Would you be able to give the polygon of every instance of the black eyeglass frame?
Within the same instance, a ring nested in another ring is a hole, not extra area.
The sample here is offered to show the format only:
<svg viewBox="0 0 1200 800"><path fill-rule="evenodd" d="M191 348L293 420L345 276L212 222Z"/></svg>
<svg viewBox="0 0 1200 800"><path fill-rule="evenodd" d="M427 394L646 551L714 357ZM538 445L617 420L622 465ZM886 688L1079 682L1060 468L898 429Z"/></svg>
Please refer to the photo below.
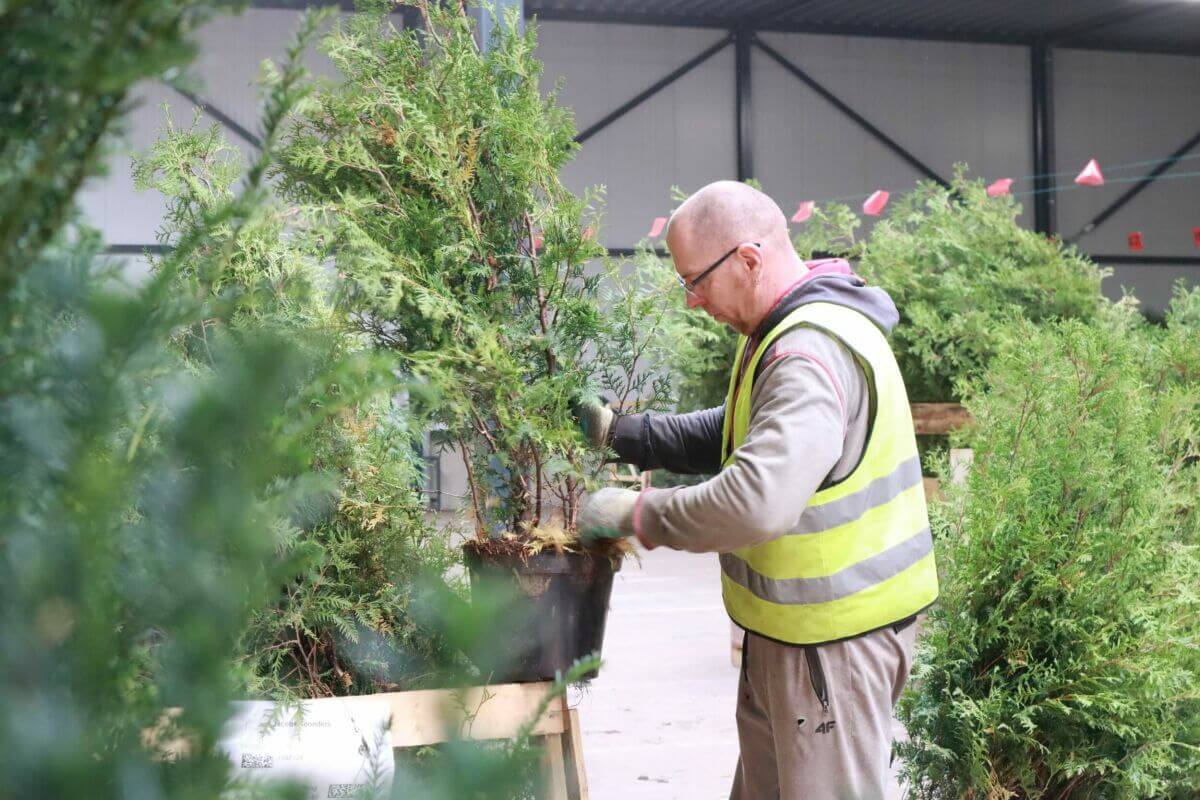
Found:
<svg viewBox="0 0 1200 800"><path fill-rule="evenodd" d="M720 266L743 245L748 242L742 242L732 248L709 266L704 269L694 278L690 281L686 281L681 275L676 274L677 281L687 294L694 294L695 286ZM761 248L761 243L757 242L749 242L749 243Z"/></svg>

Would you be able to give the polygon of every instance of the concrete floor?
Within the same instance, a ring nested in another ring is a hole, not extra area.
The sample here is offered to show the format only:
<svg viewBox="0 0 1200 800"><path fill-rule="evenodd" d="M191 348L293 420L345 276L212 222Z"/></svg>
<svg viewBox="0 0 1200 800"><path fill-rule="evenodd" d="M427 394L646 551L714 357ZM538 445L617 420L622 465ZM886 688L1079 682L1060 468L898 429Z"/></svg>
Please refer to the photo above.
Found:
<svg viewBox="0 0 1200 800"><path fill-rule="evenodd" d="M583 731L583 750L592 800L723 800L728 797L738 751L734 718L738 672L730 662L729 621L721 605L717 557L660 549L641 553L642 564L629 558L616 575L602 654L604 663L599 676L581 692L573 691L571 701L578 704Z"/></svg>
<svg viewBox="0 0 1200 800"><path fill-rule="evenodd" d="M579 708L583 737L583 752L592 800L726 800L739 753L734 718L738 672L730 660L730 624L721 604L717 557L660 549L641 553L642 564L628 559L615 579L599 677L582 690L571 690L570 701ZM894 785L889 798L901 798L900 788Z"/></svg>

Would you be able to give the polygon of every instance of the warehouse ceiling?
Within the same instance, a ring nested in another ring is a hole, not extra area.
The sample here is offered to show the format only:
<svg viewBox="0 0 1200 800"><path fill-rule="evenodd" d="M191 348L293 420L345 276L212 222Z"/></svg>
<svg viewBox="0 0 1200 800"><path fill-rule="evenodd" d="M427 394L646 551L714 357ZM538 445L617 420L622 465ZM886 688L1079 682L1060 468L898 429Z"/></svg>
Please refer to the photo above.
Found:
<svg viewBox="0 0 1200 800"><path fill-rule="evenodd" d="M729 27L743 22L756 29L850 35L1016 44L1028 44L1038 40L1064 47L1200 55L1200 0L524 0L525 16L538 19L711 27Z"/></svg>

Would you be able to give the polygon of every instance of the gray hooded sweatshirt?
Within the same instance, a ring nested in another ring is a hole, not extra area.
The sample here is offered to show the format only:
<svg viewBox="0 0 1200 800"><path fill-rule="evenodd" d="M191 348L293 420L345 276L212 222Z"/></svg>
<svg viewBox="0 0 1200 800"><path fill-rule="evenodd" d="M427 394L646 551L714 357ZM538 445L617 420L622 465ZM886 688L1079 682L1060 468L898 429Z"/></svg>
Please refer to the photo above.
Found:
<svg viewBox="0 0 1200 800"><path fill-rule="evenodd" d="M864 365L841 341L816 328L802 326L789 330L773 343L761 361L752 389L749 429L730 468L720 470L721 438L725 409L721 407L679 415L633 414L617 418L611 443L621 460L645 469L664 468L679 473L716 474L700 485L643 491L634 514L634 531L646 547L664 546L695 552L726 552L772 540L793 529L810 498L820 489L847 477L861 460L873 420L874 404L872 385ZM751 347L801 304L827 301L852 308L869 318L887 335L898 321L897 308L884 290L866 286L843 259L809 262L810 272L782 296L752 337Z"/></svg>

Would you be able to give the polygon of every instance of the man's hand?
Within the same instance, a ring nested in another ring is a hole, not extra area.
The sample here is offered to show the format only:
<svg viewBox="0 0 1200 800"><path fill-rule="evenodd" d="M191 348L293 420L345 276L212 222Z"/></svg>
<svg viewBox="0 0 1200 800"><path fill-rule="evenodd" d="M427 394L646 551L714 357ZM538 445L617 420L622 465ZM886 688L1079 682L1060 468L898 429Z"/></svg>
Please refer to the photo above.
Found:
<svg viewBox="0 0 1200 800"><path fill-rule="evenodd" d="M603 488L592 495L580 512L578 518L578 526L580 541L587 547L602 539L611 538L623 538L633 535L633 514L639 493L633 490L618 488Z"/></svg>
<svg viewBox="0 0 1200 800"><path fill-rule="evenodd" d="M612 427L616 414L598 398L590 398L578 401L572 408L572 413L584 437L590 445L596 448L606 448L609 444Z"/></svg>

